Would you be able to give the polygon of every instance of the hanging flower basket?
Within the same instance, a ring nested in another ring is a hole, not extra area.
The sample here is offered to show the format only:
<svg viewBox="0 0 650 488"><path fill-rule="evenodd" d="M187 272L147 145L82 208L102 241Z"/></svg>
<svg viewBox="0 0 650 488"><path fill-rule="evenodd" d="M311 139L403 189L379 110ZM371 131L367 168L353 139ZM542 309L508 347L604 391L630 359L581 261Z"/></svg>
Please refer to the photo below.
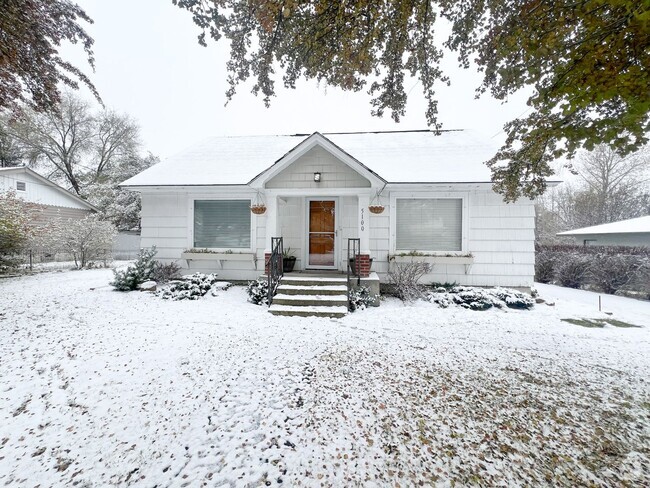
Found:
<svg viewBox="0 0 650 488"><path fill-rule="evenodd" d="M383 205L369 205L369 211L374 214L382 214L385 208Z"/></svg>
<svg viewBox="0 0 650 488"><path fill-rule="evenodd" d="M266 210L266 206L263 204L255 204L250 206L250 209L253 214L259 215L264 214Z"/></svg>

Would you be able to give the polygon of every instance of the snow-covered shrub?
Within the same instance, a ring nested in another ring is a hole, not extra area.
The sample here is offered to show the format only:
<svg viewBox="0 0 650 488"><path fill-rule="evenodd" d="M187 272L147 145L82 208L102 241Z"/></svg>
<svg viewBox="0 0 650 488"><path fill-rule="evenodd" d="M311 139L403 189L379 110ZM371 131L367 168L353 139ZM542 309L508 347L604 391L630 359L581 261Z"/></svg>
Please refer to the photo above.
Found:
<svg viewBox="0 0 650 488"><path fill-rule="evenodd" d="M36 217L38 206L33 206L28 204L23 200L17 197L14 189L0 194L0 271L7 268L11 268L16 265L13 256L25 250L29 244L30 238L34 235L35 231L34 221Z"/></svg>
<svg viewBox="0 0 650 488"><path fill-rule="evenodd" d="M98 259L104 261L111 260L113 241L118 231L112 223L101 220L97 213L81 219L58 219L51 224L48 232L49 236L40 245L46 248L60 250L71 254L77 268L85 268Z"/></svg>
<svg viewBox="0 0 650 488"><path fill-rule="evenodd" d="M371 293L369 288L364 286L359 287L350 290L349 295L349 305L351 311L362 310L373 304L377 299L377 295Z"/></svg>
<svg viewBox="0 0 650 488"><path fill-rule="evenodd" d="M508 308L521 309L531 309L534 305L534 301L533 296L531 296L513 289L503 288L498 287L498 288L486 290L499 300L505 303Z"/></svg>
<svg viewBox="0 0 650 488"><path fill-rule="evenodd" d="M426 287L419 283L420 279L426 274L431 272L432 267L429 263L421 262L410 262L406 263L393 263L388 274L389 280L392 286L394 295L401 300L408 302L425 297L426 293Z"/></svg>
<svg viewBox="0 0 650 488"><path fill-rule="evenodd" d="M595 256L590 265L590 282L598 289L605 293L612 294L634 282L638 275L642 273L644 266L644 259L638 256L626 254L613 255L601 254Z"/></svg>
<svg viewBox="0 0 650 488"><path fill-rule="evenodd" d="M581 255L570 255L563 259L559 260L556 267L556 278L560 285L572 288L580 288L586 281L589 276L590 260L588 257Z"/></svg>
<svg viewBox="0 0 650 488"><path fill-rule="evenodd" d="M437 290L428 294L429 301L437 304L442 308L446 308L452 305L457 305L472 310L486 310L493 307L500 308L531 309L534 305L534 300L529 296L524 293L511 289L499 288L487 289L459 286L449 290L442 288L435 289Z"/></svg>
<svg viewBox="0 0 650 488"><path fill-rule="evenodd" d="M217 282L217 274L212 274L195 273L188 276L184 276L182 279L171 282L169 287L157 293L162 299L178 300L197 300L207 294Z"/></svg>
<svg viewBox="0 0 650 488"><path fill-rule="evenodd" d="M157 252L155 246L150 249L141 249L138 257L134 263L130 265L124 270L114 270L114 280L109 284L119 291L127 291L136 290L140 284L152 279L152 276L156 262L154 258Z"/></svg>
<svg viewBox="0 0 650 488"><path fill-rule="evenodd" d="M181 276L180 272L181 268L176 262L171 262L167 264L163 263L159 261L155 261L153 267L151 278L154 281L158 283L166 283L172 280L180 278Z"/></svg>
<svg viewBox="0 0 650 488"><path fill-rule="evenodd" d="M555 253L548 251L541 251L536 253L535 260L535 281L542 283L551 283L555 276L556 257Z"/></svg>
<svg viewBox="0 0 650 488"><path fill-rule="evenodd" d="M246 291L249 297L248 301L254 304L259 305L268 305L268 280L264 279L259 279L254 281L249 282L247 286Z"/></svg>

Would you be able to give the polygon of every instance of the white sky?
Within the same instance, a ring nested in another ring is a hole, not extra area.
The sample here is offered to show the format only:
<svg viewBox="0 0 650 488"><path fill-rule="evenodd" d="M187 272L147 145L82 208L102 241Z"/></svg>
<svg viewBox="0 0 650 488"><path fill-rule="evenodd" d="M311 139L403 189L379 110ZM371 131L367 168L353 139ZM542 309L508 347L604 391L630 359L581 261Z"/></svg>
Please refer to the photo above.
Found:
<svg viewBox="0 0 650 488"><path fill-rule="evenodd" d="M81 55L80 47L64 48L63 54L89 75L95 84L106 106L131 115L139 122L145 148L158 156L167 157L209 136L232 135L280 134L320 132L426 129L425 104L420 85L411 79L404 84L410 92L406 117L397 125L388 115L381 119L371 116L370 97L365 92L351 93L305 81L299 82L296 90L284 90L278 82L278 95L267 110L261 99L250 94L251 83L241 86L233 101L225 108L227 44L211 42L208 48L201 47L196 40L200 30L193 24L190 13L173 5L170 0L75 0L96 22L86 28L95 41L96 70L93 74ZM472 129L501 143L505 135L500 130L506 121L523 114L527 109L524 95L515 96L506 105L487 96L474 100L474 91L482 79L476 72L456 68L455 58L449 55L445 65L452 80L452 87L439 86L439 117L446 129Z"/></svg>

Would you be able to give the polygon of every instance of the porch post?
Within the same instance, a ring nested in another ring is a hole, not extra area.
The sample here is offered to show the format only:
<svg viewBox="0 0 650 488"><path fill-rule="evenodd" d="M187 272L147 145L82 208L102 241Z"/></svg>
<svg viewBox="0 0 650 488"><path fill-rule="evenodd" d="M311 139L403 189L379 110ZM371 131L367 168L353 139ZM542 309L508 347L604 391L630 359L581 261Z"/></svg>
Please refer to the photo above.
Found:
<svg viewBox="0 0 650 488"><path fill-rule="evenodd" d="M369 254L370 250L369 229L369 213L368 206L371 198L367 195L358 195L358 236L360 240L360 248L361 254Z"/></svg>
<svg viewBox="0 0 650 488"><path fill-rule="evenodd" d="M266 221L265 251L264 256L265 270L265 274L268 275L270 271L269 268L269 260L272 254L272 243L271 241L272 237L278 237L277 232L278 232L277 197L274 195L266 195L266 203L267 209L265 213Z"/></svg>
<svg viewBox="0 0 650 488"><path fill-rule="evenodd" d="M360 240L360 252L356 262L357 270L361 277L368 277L370 273L371 263L370 264L369 213L368 207L370 200L369 195L358 195L358 236Z"/></svg>
<svg viewBox="0 0 650 488"><path fill-rule="evenodd" d="M272 250L271 237L280 237L278 233L278 222L279 224L278 214L277 195L267 195L266 202L267 207L266 216L266 238L265 242L266 252L271 253Z"/></svg>

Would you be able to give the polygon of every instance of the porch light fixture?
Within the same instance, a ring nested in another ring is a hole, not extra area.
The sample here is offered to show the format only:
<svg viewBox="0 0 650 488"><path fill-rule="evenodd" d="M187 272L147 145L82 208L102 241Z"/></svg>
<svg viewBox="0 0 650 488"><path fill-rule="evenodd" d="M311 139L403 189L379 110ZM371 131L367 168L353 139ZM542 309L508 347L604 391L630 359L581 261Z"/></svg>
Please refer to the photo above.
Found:
<svg viewBox="0 0 650 488"><path fill-rule="evenodd" d="M321 180L321 173L319 172L314 172L314 182L315 182L319 183Z"/></svg>

